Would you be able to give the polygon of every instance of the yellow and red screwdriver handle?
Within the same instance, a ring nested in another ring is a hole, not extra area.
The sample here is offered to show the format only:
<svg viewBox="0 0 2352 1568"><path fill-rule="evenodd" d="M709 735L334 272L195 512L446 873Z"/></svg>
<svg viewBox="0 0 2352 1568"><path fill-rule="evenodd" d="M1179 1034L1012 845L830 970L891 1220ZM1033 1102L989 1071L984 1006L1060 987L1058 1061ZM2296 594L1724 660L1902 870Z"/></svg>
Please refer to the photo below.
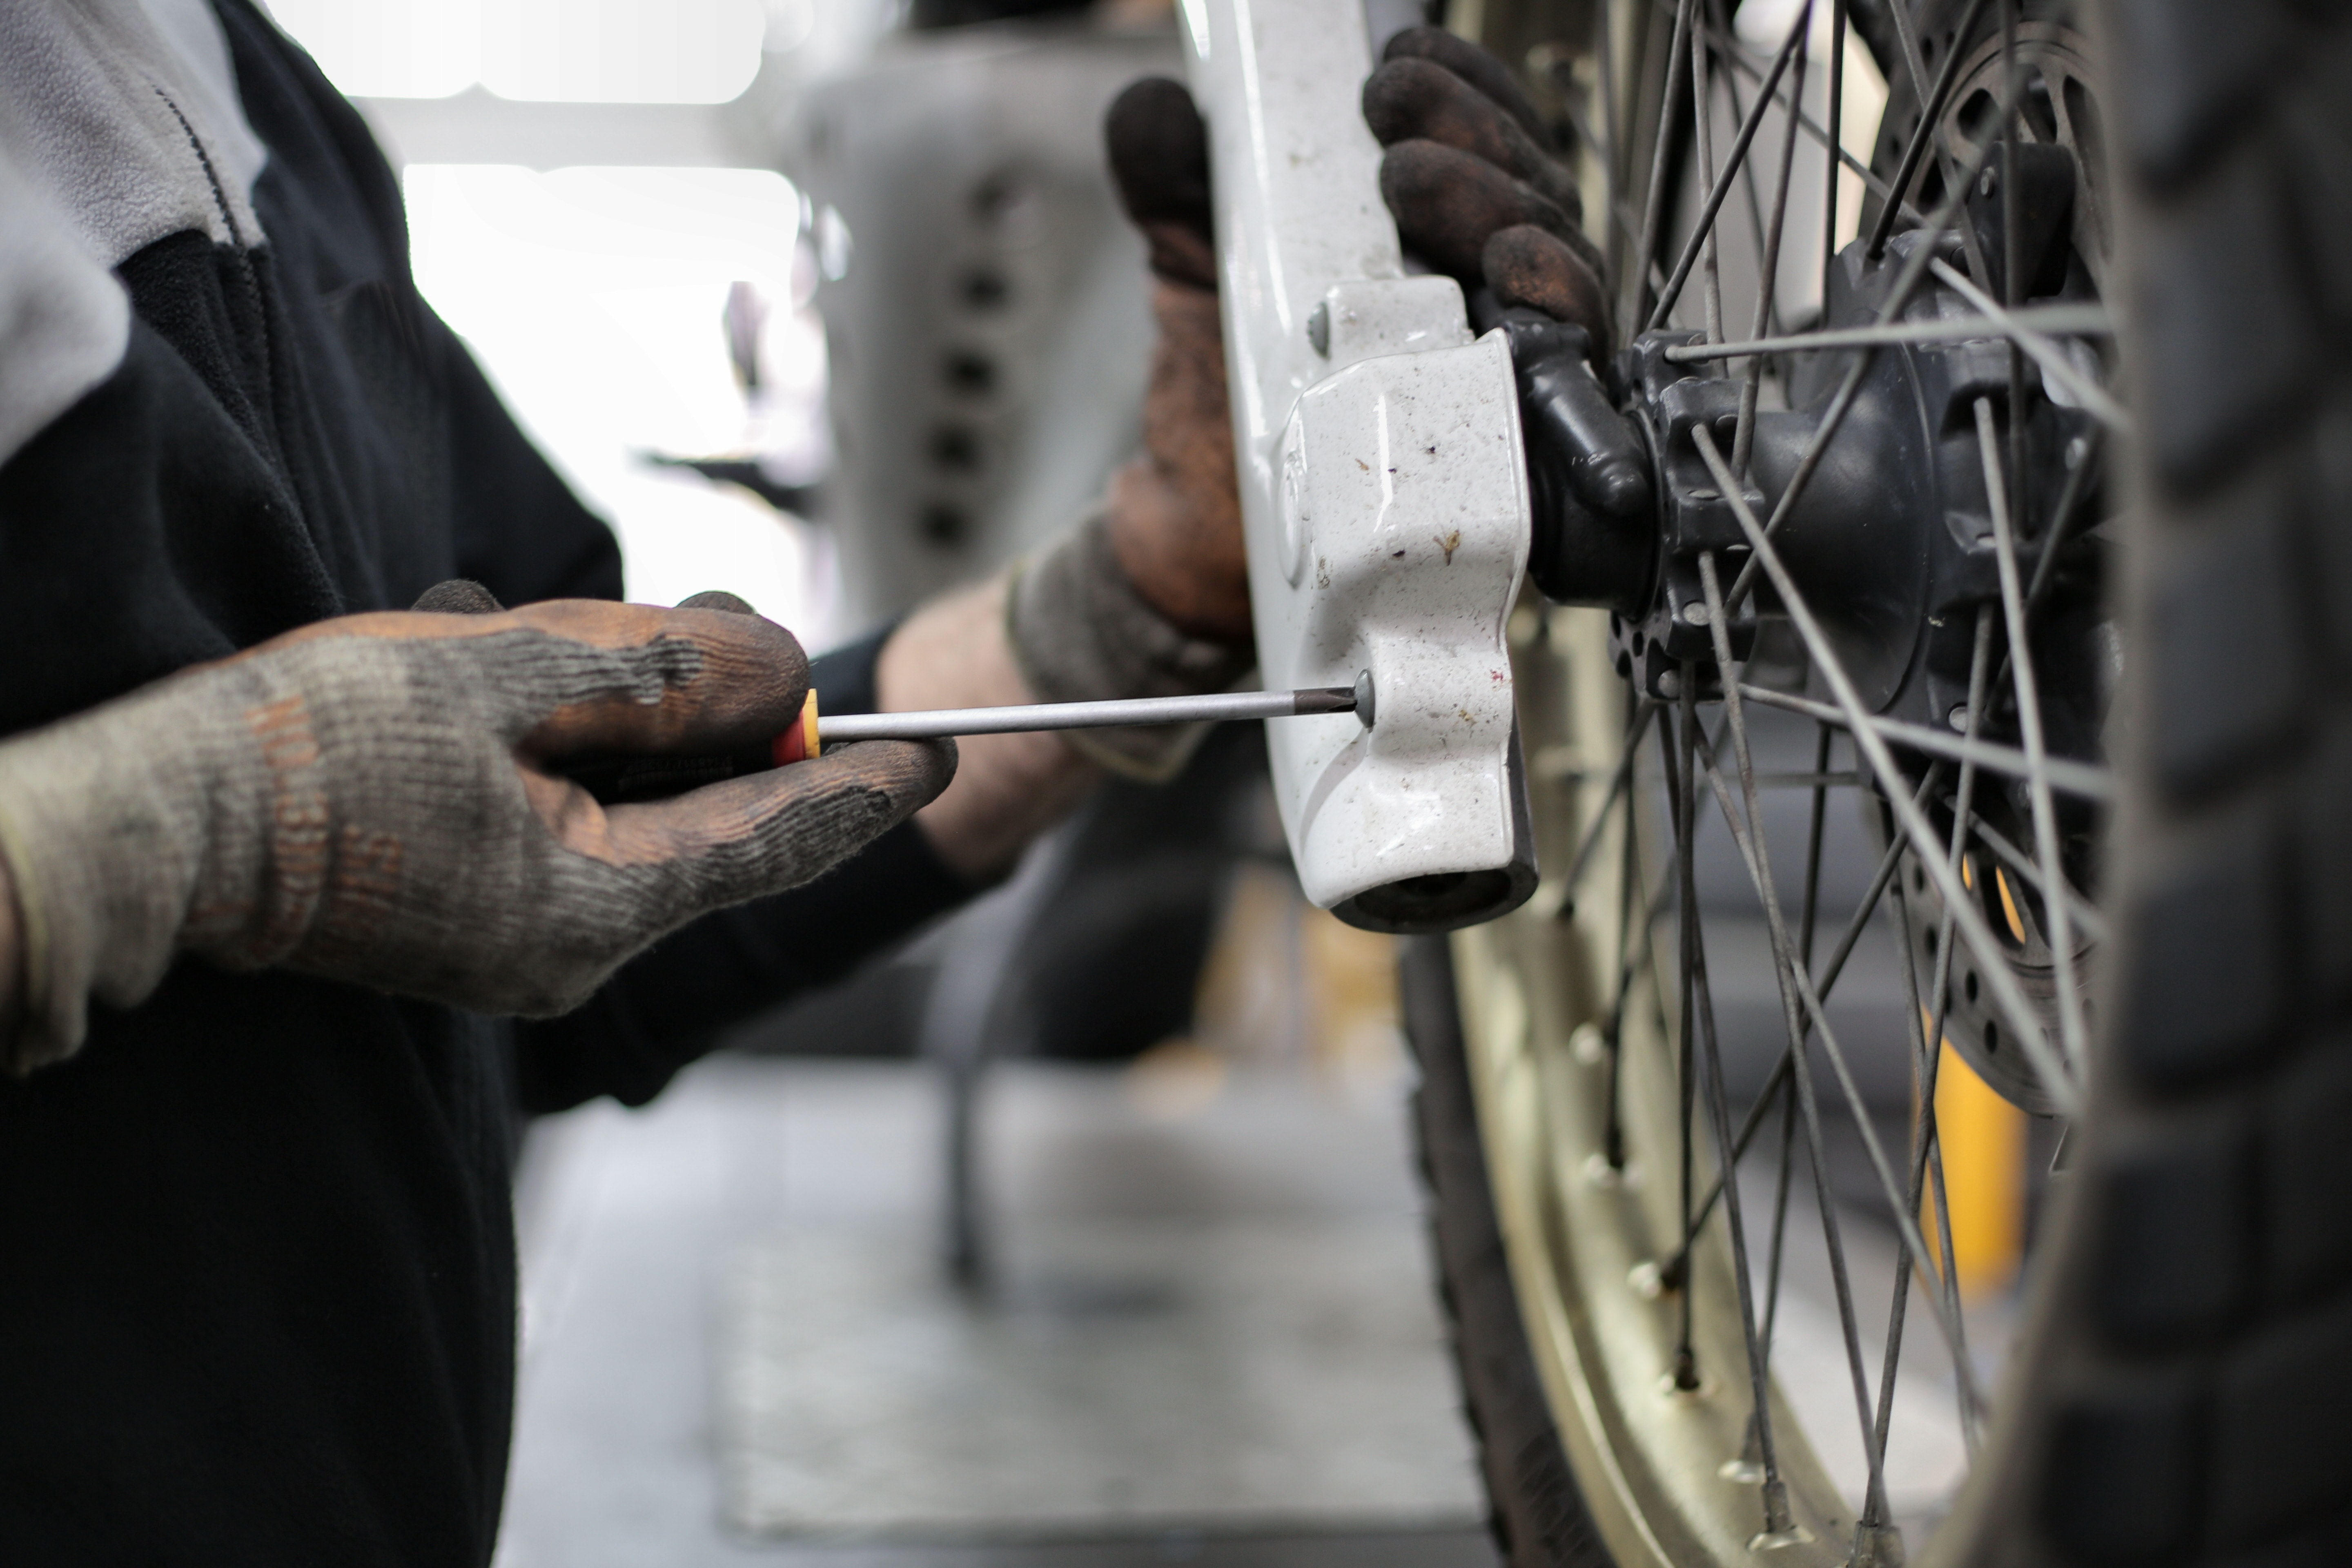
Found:
<svg viewBox="0 0 2352 1568"><path fill-rule="evenodd" d="M797 720L772 741L771 752L773 765L780 767L821 755L822 737L820 729L818 693L813 689L808 691Z"/></svg>

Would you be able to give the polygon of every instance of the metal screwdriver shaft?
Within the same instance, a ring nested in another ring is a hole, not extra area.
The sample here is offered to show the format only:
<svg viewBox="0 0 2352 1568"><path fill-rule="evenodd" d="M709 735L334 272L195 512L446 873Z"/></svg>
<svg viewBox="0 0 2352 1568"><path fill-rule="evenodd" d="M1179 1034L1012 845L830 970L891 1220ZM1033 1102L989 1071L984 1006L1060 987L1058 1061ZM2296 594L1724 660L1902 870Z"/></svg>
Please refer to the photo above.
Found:
<svg viewBox="0 0 2352 1568"><path fill-rule="evenodd" d="M1371 682L1367 672L1352 687L1011 706L910 712L819 716L817 735L824 745L877 739L919 739L1083 728L1257 719L1352 712L1369 729L1374 717Z"/></svg>

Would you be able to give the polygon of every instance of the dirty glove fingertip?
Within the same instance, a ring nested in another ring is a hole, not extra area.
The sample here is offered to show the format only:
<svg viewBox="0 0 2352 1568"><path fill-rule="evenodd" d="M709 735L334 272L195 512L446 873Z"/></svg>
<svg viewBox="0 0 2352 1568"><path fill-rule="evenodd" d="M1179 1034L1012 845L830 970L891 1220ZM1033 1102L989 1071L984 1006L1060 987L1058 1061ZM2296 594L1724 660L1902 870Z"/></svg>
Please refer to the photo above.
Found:
<svg viewBox="0 0 2352 1568"><path fill-rule="evenodd" d="M1482 47L1441 28L1423 26L1403 29L1391 37L1382 49L1383 63L1407 58L1424 58L1454 73L1507 111L1539 146L1549 146L1550 137L1534 107L1501 59Z"/></svg>

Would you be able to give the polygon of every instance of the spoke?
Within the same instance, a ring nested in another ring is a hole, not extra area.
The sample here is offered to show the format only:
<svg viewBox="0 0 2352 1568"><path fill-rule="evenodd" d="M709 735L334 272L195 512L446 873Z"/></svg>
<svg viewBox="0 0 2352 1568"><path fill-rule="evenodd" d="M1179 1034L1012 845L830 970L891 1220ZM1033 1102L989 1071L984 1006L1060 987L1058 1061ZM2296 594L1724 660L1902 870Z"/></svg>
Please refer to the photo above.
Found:
<svg viewBox="0 0 2352 1568"><path fill-rule="evenodd" d="M1657 912L1654 905L1640 900L1638 846L1631 808L1622 843L1617 942L1618 973L1603 1037L1609 1077L1603 1154L1611 1170L1622 1172L1625 1163L1622 1109L1622 1019L1635 964L1633 915L1637 900L1645 903L1645 917L1642 931L1642 945L1646 950Z"/></svg>
<svg viewBox="0 0 2352 1568"><path fill-rule="evenodd" d="M1781 1284L1789 1193L1791 1175L1795 1107L1792 1088L1784 1088L1780 1095L1782 1110L1760 1357L1769 1372ZM1827 798L1826 786L1818 784L1813 789L1809 824L1803 899L1800 921L1799 961L1811 970L1817 921ZM1827 775L1835 732L1828 726L1817 725L1813 770L1817 775ZM1774 1097L1769 1086L1752 1107L1749 1121ZM1736 1156L1726 1168L1737 1168ZM1765 775L1757 775L1760 786Z"/></svg>
<svg viewBox="0 0 2352 1568"><path fill-rule="evenodd" d="M1908 1190L1912 1214L1918 1214L1924 1193L1933 1192L1940 1288L1933 1281L1922 1281L1922 1289L1942 1289L1946 1310L1962 1331L1964 1355L1966 1323L1958 1294L1948 1195L1944 1183L1937 1103L1942 1052L1940 1037L1932 1038L1925 1032L1908 900L1898 883L1892 899L1912 1038L1915 1045L1915 1110ZM1900 1365L1897 1352L1912 1281L1908 1242L1900 1242L1890 1311L1889 1351L1883 1384L1877 1441L1884 1447L1891 1424L1893 1386ZM1971 1455L1977 1444L1976 1410L1962 1397L1957 1413Z"/></svg>
<svg viewBox="0 0 2352 1568"><path fill-rule="evenodd" d="M1844 1096L1898 1230L1906 1234L1916 1258L1926 1254L1915 1217L1902 1210L1901 1189L1868 1115L1868 1109L1811 979L1786 960L1786 949L1779 950L1781 973L1794 983L1798 1001L1819 1030L1823 1049ZM1765 906L1769 928L1786 937L1779 927L1777 897L1756 857L1755 847L1741 823L1738 809L1717 768L1707 768L1706 780L1735 839L1750 879ZM1966 1398L1981 1405L1971 1368L1966 1362L1958 1323L1939 1303L1937 1320L1954 1355L1957 1374ZM1797 1052L1792 1062L1800 1104L1806 1110L1808 1137L1818 1141L1818 1110L1806 1105L1809 1080L1804 1052ZM1862 1415L1866 1433L1871 1417L1865 1397Z"/></svg>
<svg viewBox="0 0 2352 1568"><path fill-rule="evenodd" d="M1776 1331L1785 1252L1786 1226L1791 1184L1794 1143L1799 1133L1793 1082L1784 1083L1779 1096L1781 1104L1780 1143L1776 1181L1774 1215L1768 1268L1768 1286L1761 1349L1768 1371ZM1759 1109L1772 1098L1769 1092L1757 1102Z"/></svg>
<svg viewBox="0 0 2352 1568"><path fill-rule="evenodd" d="M1650 331L1664 326L1694 265L1698 261L1703 244L1711 238L1716 217L1762 120L1765 109L1775 100L1774 91L1803 35L1801 16L1780 48L1754 104L1741 124L1723 169L1717 173L1696 225L1647 322ZM1700 81L1694 79L1693 89L1701 92L1701 100L1695 107L1703 133L1706 123L1705 97ZM1702 61L1707 53L1706 39L1693 39L1694 55ZM1700 69L1694 64L1695 78Z"/></svg>
<svg viewBox="0 0 2352 1568"><path fill-rule="evenodd" d="M1991 514L2003 610L2010 639L2011 670L2021 735L2030 765L2028 783L2038 854L2046 888L2056 889L2066 886L2044 742L2044 735L2005 486L1990 400L1978 398L1974 410ZM2064 897L2049 897L2042 901L2054 967L2062 1036L2068 1059L2079 1068L2086 1059L2081 998L2076 987L2070 914Z"/></svg>
<svg viewBox="0 0 2352 1568"><path fill-rule="evenodd" d="M2018 118L2013 112L2003 120L2000 129L2002 169L2000 193L2003 227L2002 289L2003 305L2013 313L2024 298L2021 268L2021 214L2016 156ZM2020 527L2031 526L2029 498L2025 494L2028 394L2020 342L2012 337L2009 344L2009 476L2014 488L2010 507ZM2003 79L2016 77L2017 0L2000 0Z"/></svg>
<svg viewBox="0 0 2352 1568"><path fill-rule="evenodd" d="M1754 772L1714 554L1704 551L1697 559L1717 665L1725 693L1725 714L1743 788L1747 818L1745 834L1717 768L1707 773L1764 905L1771 940L1787 1037L1793 1047L1792 1065L1798 1099L1805 1119L1824 1237L1828 1248L1863 1440L1867 1447L1872 1426L1871 1398L1835 1205L1829 1181L1818 1106L1811 1080L1801 1011L1794 983L1803 979L1784 929L1766 846L1760 833L1761 809L1752 781ZM1865 1490L1873 1505L1884 1511L1884 1468L1873 1458ZM1726 1207L1736 1211L1738 1193L1735 1171L1725 1171ZM1684 686L1687 693L1696 683L1686 666Z"/></svg>
<svg viewBox="0 0 2352 1568"><path fill-rule="evenodd" d="M1826 320L1838 246L1843 127L1843 64L1848 19L1846 0L1832 0L1832 42L1829 54L1826 120L1835 140L1823 147L1824 188L1820 319ZM1900 201L1889 200L1885 205L1891 208L1901 206Z"/></svg>
<svg viewBox="0 0 2352 1568"><path fill-rule="evenodd" d="M1939 123L1960 62L1966 52L1957 40L1965 39L1981 12L1985 0L1972 0L1931 92L1924 101L1923 117L1906 146L1891 187L1895 191L1907 194L1921 161L1930 142L1940 140ZM1885 202L1871 234L1867 254L1874 261L1882 255L1898 214L1895 202Z"/></svg>
<svg viewBox="0 0 2352 1568"><path fill-rule="evenodd" d="M1940 1183L1940 1154L1936 1098L1940 1068L1941 1016L1948 971L1948 963L1939 963L1936 1033L1931 1037L1920 999L1907 900L1898 880L1893 896L1900 965L1907 1003L1905 1018L1914 1052L1915 1110L1906 1212L1917 1215L1931 1161L1936 1162L1938 1176L1936 1215L1942 1279L1948 1310L1964 1338L1955 1353L1965 1355L1965 1321L1956 1293L1956 1269L1951 1246L1948 1214ZM1891 1423L1894 1390L1899 1373L1902 1336L1911 1285L1910 1252L1907 1241L1899 1241L1874 1440L1883 1453ZM1990 615L1979 609L1973 642L1968 701L1973 726L1984 709L1992 627ZM1963 809L1955 814L1954 853L1965 840L1968 813ZM1964 764L1963 790L1973 790L1974 771ZM1972 1418L1965 1405L1960 1414L1965 1427ZM1939 946L1939 952L1948 953L1948 937ZM1882 1518L1868 1522L1883 1527L1889 1522Z"/></svg>
<svg viewBox="0 0 2352 1568"><path fill-rule="evenodd" d="M1596 21L1595 79L1600 101L1600 117L1610 132L1605 144L1591 136L1572 92L1562 91L1561 99L1586 145L1592 147L1602 163L1604 207L1614 216L1622 212L1620 134L1623 129L1616 112L1616 98L1613 7L1605 4L1599 7Z"/></svg>
<svg viewBox="0 0 2352 1568"><path fill-rule="evenodd" d="M2029 759L2021 750L1908 722L1864 713L1862 726L1887 742L1954 761L1964 761L1988 771L2026 779L2032 775ZM2047 758L2046 773L2053 787L2069 795L2105 804L2115 800L2116 789L2113 773L2103 767L2069 759ZM1739 689L1748 700L1805 715L1852 731L1853 717L1839 707L1745 683Z"/></svg>
<svg viewBox="0 0 2352 1568"><path fill-rule="evenodd" d="M1605 209L1629 246L1638 245L1638 221L1612 185L1604 197ZM1591 124L1572 98L1563 93L1561 102L1579 137L1589 144L1598 145ZM1650 288L1663 289L1664 275L1653 258L1647 263ZM1606 65L1602 76L1606 79Z"/></svg>
<svg viewBox="0 0 2352 1568"><path fill-rule="evenodd" d="M1895 878L1906 846L1899 837L1890 843L1864 895L1817 982L1817 993L1825 1001L1834 989L1847 960ZM1788 1082L1793 1047L1784 1042L1780 1058L1744 1120L1736 1144L1737 1156L1744 1157L1759 1125L1771 1095ZM1941 763L1931 765L1916 798L1923 804L1940 780ZM1720 1193L1711 1191L1700 1205L1695 1220L1703 1226ZM1662 1271L1671 1278L1681 1266L1682 1252ZM1690 1239L1686 1234L1683 1244L1686 1250Z"/></svg>
<svg viewBox="0 0 2352 1568"><path fill-rule="evenodd" d="M1931 264L1934 274L1992 322L2005 335L2076 397L2081 406L2116 432L2127 437L2132 434L2130 416L2112 396L2073 364L2058 343L1999 303L1958 272L1939 260Z"/></svg>
<svg viewBox="0 0 2352 1568"><path fill-rule="evenodd" d="M2070 541L2074 520L2079 513L2081 502L2089 490L2089 479L2097 465L2097 430L2084 437L2084 446L2074 457L2045 533L2044 542L2025 601L2029 620L2040 607L2055 576L2055 563L2062 546Z"/></svg>
<svg viewBox="0 0 2352 1568"><path fill-rule="evenodd" d="M1755 252L1759 257L1763 254L1766 239L1766 226L1757 184L1754 160L1750 159L1742 165L1740 177ZM1740 84L1734 72L1725 71L1720 76L1735 121L1745 120L1748 107L1741 101ZM1806 57L1801 48L1793 62L1796 70L1802 71Z"/></svg>
<svg viewBox="0 0 2352 1568"><path fill-rule="evenodd" d="M1811 612L1722 458L1706 426L1702 421L1690 427L1693 439L1750 543L1754 562L1769 575L1817 669L1836 695L1856 747L1867 762L1911 840L1927 858L1938 848L1930 826L1907 792L1907 783L1864 705L1840 659ZM1998 1007L2015 1028L2054 1106L2070 1117L2079 1109L2079 1091L2065 1064L2053 1054L1981 913L1967 902L1958 878L1939 858L1930 861L1947 904L1953 910L1962 932L1979 957L1982 973ZM1823 1018L1822 1032L1826 1045L1831 1030Z"/></svg>
<svg viewBox="0 0 2352 1568"><path fill-rule="evenodd" d="M1695 0L1681 0L1675 10L1675 22L1668 51L1664 100L1661 106L1649 182L1644 194L1644 208L1638 246L1638 261L1644 285L1656 256L1664 205L1667 157L1674 140L1669 131L1675 120L1683 78L1681 60L1694 25ZM1625 319L1641 320L1647 288L1636 284Z"/></svg>
<svg viewBox="0 0 2352 1568"><path fill-rule="evenodd" d="M1854 772L1759 773L1755 780L1759 788L1810 788L1817 792L1830 787L1847 786L1858 787L1869 782L1866 775Z"/></svg>
<svg viewBox="0 0 2352 1568"><path fill-rule="evenodd" d="M1695 804L1694 777L1698 762L1690 690L1693 683L1688 665L1684 666L1679 726L1660 729L1661 748L1672 806L1678 870L1677 921L1680 947L1680 976L1677 1083L1679 1093L1679 1190L1684 1235L1690 1235L1695 1191L1695 1091L1696 977L1703 963L1696 906L1695 856L1692 851ZM1700 1386L1693 1346L1695 1294L1685 1279L1676 1292L1680 1326L1673 1369L1674 1384L1685 1392Z"/></svg>
<svg viewBox="0 0 2352 1568"><path fill-rule="evenodd" d="M1761 251L1758 299L1750 337L1762 338L1769 331L1777 293L1780 261L1796 143L1796 121L1791 115L1786 122L1771 220ZM1752 447L1756 411L1764 365L1762 358L1751 358L1742 388L1736 428L1732 467L1737 473L1748 473ZM1808 52L1801 48L1796 54L1790 85L1791 100L1801 102ZM1793 31L1799 37L1810 37L1813 0L1805 0Z"/></svg>
<svg viewBox="0 0 2352 1568"><path fill-rule="evenodd" d="M1670 857L1656 889L1646 900L1638 900L1638 849L1635 836L1629 831L1625 837L1620 931L1620 969L1603 1040L1611 1072L1604 1149L1610 1168L1622 1172L1625 1164L1621 1106L1622 1021L1636 970L1647 968L1655 992L1657 973L1651 958L1655 929L1665 900L1675 887L1675 858ZM1643 917L1638 933L1627 931L1635 901L1641 902ZM1663 998L1660 994L1658 1009L1663 1030Z"/></svg>
<svg viewBox="0 0 2352 1568"><path fill-rule="evenodd" d="M1895 5L1888 8L1915 90L1923 100L1929 89L1922 56L1913 26L1913 18L1908 5ZM1951 187L1963 193L1977 175L1972 173L1964 182L1954 182L1956 160L1941 120L1923 119L1922 125L1932 128L1939 171ZM1962 222L1958 229L1971 272L1989 280L1991 276L1973 223ZM2014 106L2013 95L2001 117L2005 125ZM2015 77L2005 74L2004 80L2014 84ZM1960 53L1956 45L1951 55Z"/></svg>
<svg viewBox="0 0 2352 1568"><path fill-rule="evenodd" d="M1781 527L1803 493L1851 409L1878 351L1874 345L1861 349L1839 386L1763 530L1768 537ZM1933 258L1934 245L1924 238L1907 260L1881 308L1874 324L1885 327L1899 319ZM1981 148L1963 180L1954 185L1926 226L1931 236L1946 230L1963 202L1967 184L1976 179L1991 150L1990 144ZM1732 587L1727 602L1736 609L1754 587L1759 569L1757 559L1751 558ZM2019 89L2013 79L2004 84L2003 113L2012 110Z"/></svg>
<svg viewBox="0 0 2352 1568"><path fill-rule="evenodd" d="M1740 1194L1731 1160L1732 1136L1727 1097L1706 973L1703 944L1697 939L1694 846L1694 790L1685 787L1680 822L1684 896L1686 900L1686 948L1709 1079L1709 1104L1719 1156L1725 1161L1722 1188L1751 1384L1752 1423L1762 1467L1763 1537L1786 1537L1793 1523L1785 1483L1780 1477L1771 1427L1769 1379L1759 1334ZM1695 700L1696 666L1685 662L1679 708L1686 743L1686 773L1699 765ZM1734 740L1745 758L1744 739L1734 724ZM1685 1287L1681 1299L1689 1303L1696 1292Z"/></svg>
<svg viewBox="0 0 2352 1568"><path fill-rule="evenodd" d="M1907 906L1899 880L1892 894L1897 926L1899 964L1909 1005L1906 1009L1906 1029L1912 1044L1914 1099L1911 1135L1911 1184L1907 1195L1911 1213L1918 1212L1918 1175L1936 1131L1932 1100L1934 1068L1928 1062L1919 1006L1915 957L1908 944ZM1907 1243L1898 1237L1874 1423L1869 1436L1869 1463L1883 1468L1891 1422L1893 1403L1901 1368L1901 1351L1913 1273ZM1872 1499L1857 1521L1853 1561L1875 1563L1882 1555L1867 1549L1867 1542L1890 1529L1886 1512Z"/></svg>
<svg viewBox="0 0 2352 1568"><path fill-rule="evenodd" d="M1942 1296L1956 1321L1960 1317L1956 1256L1950 1226L1948 1193L1945 1184L1939 1139L1933 1129L1917 1152L1923 1163L1913 1171L1914 1214L1923 1179L1933 1194ZM1952 910L1947 906L1939 919L1932 990L1934 1016L1926 1035L1934 1065L1924 1079L1932 1111L1932 1095L1939 1076L1951 997L1950 980L1954 952ZM1979 607L1972 651L1969 702L1968 733L1976 735L1989 702L1986 674L1993 626L1993 611L1989 604ZM1972 764L1963 763L1955 797L1953 821L1945 864L1955 875L1960 870L1972 824L1976 770ZM1976 1409L1964 1399L1958 1412L1965 1439L1973 1454L1979 1439ZM1907 902L1903 907L1907 943Z"/></svg>
<svg viewBox="0 0 2352 1568"><path fill-rule="evenodd" d="M1604 797L1585 831L1562 887L1562 913L1573 911L1575 892L1603 835L1614 807L1625 796L1639 755L1638 749L1656 706L1645 698L1638 700L1624 740L1622 754ZM1629 814L1628 833L1632 827Z"/></svg>
<svg viewBox="0 0 2352 1568"><path fill-rule="evenodd" d="M1662 357L1672 363L1689 363L1763 355L1862 347L2004 338L2013 331L2074 336L2111 335L2115 329L2112 316L2103 305L2074 303L2024 308L1996 318L1989 315L1900 322L1887 325L1801 332L1745 341L1682 345L1665 348Z"/></svg>
<svg viewBox="0 0 2352 1568"><path fill-rule="evenodd" d="M1704 315L1708 341L1720 341L1726 336L1722 318L1716 215L1721 201L1717 195L1701 220L1705 226L1692 236L1704 260ZM1711 57L1701 39L1694 38L1691 50L1692 89L1700 169L1713 170L1713 83ZM1670 277L1655 314L1668 313L1689 268L1688 259L1678 263L1675 276ZM1745 141L1739 142L1718 180L1718 189L1726 189L1735 170L1744 168Z"/></svg>
<svg viewBox="0 0 2352 1568"><path fill-rule="evenodd" d="M1985 847L2024 883L2047 899L2049 890L2041 870L2021 848L1978 816L1970 824L1970 836ZM2112 930L2104 914L2069 881L2063 891L2071 918L2088 938L2102 942L2112 939Z"/></svg>
<svg viewBox="0 0 2352 1568"><path fill-rule="evenodd" d="M1841 137L1832 136L1822 124L1803 113L1801 107L1790 104L1784 89L1765 96L1798 116L1800 125L1817 144L1834 151L1840 163L1864 180L1866 189L1885 200L1892 200L1890 188L1864 159L1843 148ZM1701 34L1718 58L1752 82L1761 82L1766 69L1755 64L1734 38L1727 37L1708 23L1699 23ZM1896 202L1902 215L1920 226L1927 220L1908 202ZM1672 12L1671 0L1653 0L1661 11Z"/></svg>

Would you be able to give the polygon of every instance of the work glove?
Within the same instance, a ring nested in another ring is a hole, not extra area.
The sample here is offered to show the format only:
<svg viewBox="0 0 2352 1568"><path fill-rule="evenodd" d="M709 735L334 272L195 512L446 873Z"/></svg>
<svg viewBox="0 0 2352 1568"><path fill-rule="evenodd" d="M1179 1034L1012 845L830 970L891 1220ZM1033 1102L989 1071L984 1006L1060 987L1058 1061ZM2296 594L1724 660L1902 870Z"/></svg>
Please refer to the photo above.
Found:
<svg viewBox="0 0 2352 1568"><path fill-rule="evenodd" d="M478 614L381 613L326 621L177 675L84 714L0 744L0 847L15 885L23 939L22 1019L0 1062L17 1073L71 1054L84 1037L88 998L125 1008L146 998L181 952L239 971L276 966L486 1013L549 1016L576 1006L632 954L705 912L803 884L847 858L941 792L956 766L952 742L873 742L655 802L604 806L561 770L572 761L638 755L721 756L761 748L802 716L808 661L789 632L751 615L563 600L501 613L482 591L451 584L427 595L428 607Z"/></svg>
<svg viewBox="0 0 2352 1568"><path fill-rule="evenodd" d="M1121 204L1148 242L1156 339L1146 396L1142 453L1117 471L1096 514L1019 571L1008 599L1008 633L1025 681L1041 700L1060 701L1198 693L1229 689L1254 663L1245 544L1241 522L1219 310L1205 130L1185 89L1170 79L1148 78L1127 88L1108 110L1105 128L1108 164ZM1203 731L1197 725L1067 731L1066 741L1112 771L1150 781L1167 778L1181 767Z"/></svg>
<svg viewBox="0 0 2352 1568"><path fill-rule="evenodd" d="M1380 184L1404 247L1475 295L1483 286L1499 309L1528 309L1583 329L1595 356L1606 354L1612 339L1601 256L1581 231L1581 197L1568 170L1551 156L1549 133L1499 58L1442 28L1409 28L1391 37L1360 97L1366 122L1384 149Z"/></svg>
<svg viewBox="0 0 2352 1568"><path fill-rule="evenodd" d="M1361 94L1366 121L1384 149L1380 184L1405 249L1462 283L1477 327L1503 330L1510 347L1518 392L1534 525L1528 570L1539 589L1559 601L1594 602L1625 581L1638 581L1649 548L1653 493L1646 454L1631 426L1617 411L1597 374L1613 343L1602 258L1581 231L1581 201L1569 172L1551 156L1542 123L1500 59L1437 27L1415 27L1393 36Z"/></svg>

